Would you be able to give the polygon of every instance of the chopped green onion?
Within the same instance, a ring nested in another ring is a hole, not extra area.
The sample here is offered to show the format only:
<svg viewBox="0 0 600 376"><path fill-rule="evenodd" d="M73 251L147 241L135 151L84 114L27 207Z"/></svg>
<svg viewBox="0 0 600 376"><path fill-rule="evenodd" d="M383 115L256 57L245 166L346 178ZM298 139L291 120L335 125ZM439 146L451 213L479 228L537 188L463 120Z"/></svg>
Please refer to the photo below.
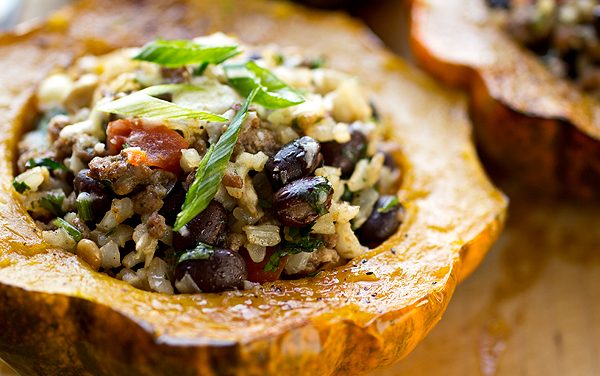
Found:
<svg viewBox="0 0 600 376"><path fill-rule="evenodd" d="M214 252L214 247L200 242L194 249L184 251L178 255L177 260L177 264L190 260L205 260L209 259Z"/></svg>
<svg viewBox="0 0 600 376"><path fill-rule="evenodd" d="M399 205L399 201L397 196L392 196L394 197L387 197L385 198L386 202L379 208L376 210L380 213L384 213L383 214L387 213Z"/></svg>
<svg viewBox="0 0 600 376"><path fill-rule="evenodd" d="M25 191L30 189L30 188L27 184L27 183L14 179L12 183L13 186L15 190L19 193L24 193Z"/></svg>
<svg viewBox="0 0 600 376"><path fill-rule="evenodd" d="M59 228L63 228L76 242L79 242L83 237L82 233L74 226L68 222L61 218L56 218L53 222L53 224Z"/></svg>
<svg viewBox="0 0 600 376"><path fill-rule="evenodd" d="M192 76L202 76L208 66L208 62L207 64L206 62L201 64L193 70L192 74L194 75Z"/></svg>
<svg viewBox="0 0 600 376"><path fill-rule="evenodd" d="M51 212L54 216L59 216L63 215L63 211L62 206L65 198L64 194L49 193L49 194L39 200L39 206Z"/></svg>
<svg viewBox="0 0 600 376"><path fill-rule="evenodd" d="M204 63L215 64L219 64L239 54L240 51L237 45L223 46L204 46L189 40L156 40L145 45L137 55L132 59L151 62L167 67L174 68L192 64L200 64Z"/></svg>
<svg viewBox="0 0 600 376"><path fill-rule="evenodd" d="M92 206L92 198L90 193L86 192L81 192L76 199L76 206L78 214L81 219L85 221L89 221L93 219Z"/></svg>
<svg viewBox="0 0 600 376"><path fill-rule="evenodd" d="M106 104L100 106L99 110L103 112L127 116L161 119L195 119L212 122L226 122L226 118L207 112L195 110L177 105L167 101L153 97L143 92L136 92L127 96Z"/></svg>
<svg viewBox="0 0 600 376"><path fill-rule="evenodd" d="M295 90L287 85L277 77L270 71L257 65L254 61L250 61L245 64L228 65L224 67L230 84L242 95L247 96L253 89L258 89L254 102L270 109L277 109L284 108L299 104L304 102L304 98Z"/></svg>
<svg viewBox="0 0 600 376"><path fill-rule="evenodd" d="M25 167L29 169L40 166L48 168L48 170L57 170L68 171L67 167L63 164L53 160L50 158L38 158L34 159L30 159L26 162Z"/></svg>
<svg viewBox="0 0 600 376"><path fill-rule="evenodd" d="M249 95L239 111L238 111L225 131L221 136L215 146L211 145L208 152L203 158L196 172L195 179L190 188L187 194L181 211L178 215L174 227L174 231L180 231L186 224L203 211L214 197L217 192L234 148L236 144L242 125L247 115L249 106L257 93L256 88Z"/></svg>

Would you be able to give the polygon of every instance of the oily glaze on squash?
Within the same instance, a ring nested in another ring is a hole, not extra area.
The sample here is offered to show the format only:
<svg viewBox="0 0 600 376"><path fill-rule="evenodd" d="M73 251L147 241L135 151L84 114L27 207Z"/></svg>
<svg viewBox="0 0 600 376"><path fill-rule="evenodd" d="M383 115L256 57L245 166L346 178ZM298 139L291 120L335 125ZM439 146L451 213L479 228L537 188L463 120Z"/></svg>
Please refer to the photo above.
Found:
<svg viewBox="0 0 600 376"><path fill-rule="evenodd" d="M507 202L504 196L490 184L481 168L470 140L470 130L462 98L443 90L379 46L364 26L341 15L312 12L288 4L257 1L156 1L88 0L51 18L46 24L20 34L0 37L0 211L0 356L23 374L64 375L89 373L103 375L179 375L354 374L393 362L408 354L440 319L458 282L475 268L501 229ZM330 66L358 75L373 92L383 116L394 124L392 139L402 147L403 182L399 194L406 207L408 220L395 235L364 258L312 278L268 283L253 291L171 296L141 291L111 277L93 271L74 255L47 248L40 237L40 232L15 199L10 183L15 143L31 115L28 111L34 86L56 65L67 64L82 53L102 53L121 46L136 46L160 36L164 38L185 38L221 30L234 33L246 42L301 46L309 53L323 54Z"/></svg>
<svg viewBox="0 0 600 376"><path fill-rule="evenodd" d="M492 21L485 0L412 0L411 40L414 55L423 67L448 84L465 88L470 93L470 111L474 124L479 145L489 159L505 173L517 178L537 190L572 194L584 198L599 197L600 187L600 103L571 84L552 75L535 55L521 47Z"/></svg>

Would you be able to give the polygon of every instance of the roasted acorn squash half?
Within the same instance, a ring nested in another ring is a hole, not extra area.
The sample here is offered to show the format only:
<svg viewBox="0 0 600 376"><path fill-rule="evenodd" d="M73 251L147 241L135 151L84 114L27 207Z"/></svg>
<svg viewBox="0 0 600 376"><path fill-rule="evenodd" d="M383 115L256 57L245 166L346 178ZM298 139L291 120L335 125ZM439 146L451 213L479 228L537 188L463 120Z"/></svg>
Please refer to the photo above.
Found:
<svg viewBox="0 0 600 376"><path fill-rule="evenodd" d="M491 19L491 13L484 0L413 0L412 5L411 43L416 58L422 66L436 77L451 85L465 88L470 94L470 113L475 126L476 138L484 154L502 174L508 174L538 191L570 194L585 198L598 197L600 185L600 103L571 84L553 75L534 54L521 47Z"/></svg>
<svg viewBox="0 0 600 376"><path fill-rule="evenodd" d="M256 1L146 1L87 0L52 17L47 23L28 30L0 37L0 164L0 356L22 374L64 375L73 374L122 375L303 374L354 374L393 362L408 354L440 319L458 282L476 267L502 228L507 200L488 180L477 159L462 97L444 90L381 47L364 26L342 15L312 12L291 4ZM237 34L246 42L294 45L326 56L330 65L359 76L367 84L384 116L395 124L393 139L401 145L404 176L399 196L406 205L408 218L397 234L361 259L315 277L267 283L257 291L171 296L145 292L93 270L72 254L48 248L31 218L15 199L11 184L15 143L31 115L28 111L35 85L57 64L67 64L82 53L102 53L123 46L136 46L160 36L167 38L186 38L219 30Z"/></svg>

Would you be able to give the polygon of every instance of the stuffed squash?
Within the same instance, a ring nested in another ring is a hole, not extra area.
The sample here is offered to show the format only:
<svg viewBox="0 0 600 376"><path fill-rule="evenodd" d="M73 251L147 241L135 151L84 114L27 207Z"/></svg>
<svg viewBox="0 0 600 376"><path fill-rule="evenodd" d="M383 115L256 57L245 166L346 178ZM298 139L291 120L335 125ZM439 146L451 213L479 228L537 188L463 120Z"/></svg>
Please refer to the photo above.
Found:
<svg viewBox="0 0 600 376"><path fill-rule="evenodd" d="M322 59L242 46L237 41L220 33L192 40L153 41L140 50L120 50L104 57L83 56L69 72L57 71L40 83L36 98L40 120L35 130L27 133L19 144L18 174L12 182L22 202L43 231L43 239L50 244L83 257L93 269L101 269L138 287L165 293L220 292L278 279L282 273L289 277L312 274L339 265L382 243L399 229L403 209L395 194L400 173L393 156L393 146L382 139L386 131L367 95L356 79L335 70L321 69Z"/></svg>
<svg viewBox="0 0 600 376"><path fill-rule="evenodd" d="M493 166L509 177L518 179L537 191L573 195L584 198L597 198L600 176L600 105L594 93L595 50L598 46L594 22L594 2L525 1L521 2L472 0L466 1L414 0L412 4L411 40L415 56L422 66L447 83L467 89L470 95L470 110L480 147Z"/></svg>
<svg viewBox="0 0 600 376"><path fill-rule="evenodd" d="M28 32L0 38L0 80L6 89L2 97L1 181L0 236L0 355L23 374L323 374L357 374L398 360L412 350L440 318L458 282L476 267L502 227L507 199L489 183L476 158L462 97L443 90L376 44L361 25L342 16L308 11L288 4L253 1L218 3L195 1L129 2L94 0L82 2ZM218 43L231 49L226 60L192 62L184 69L149 62L154 47L177 40L178 45L208 46L210 41L190 39L218 31L237 36L244 42ZM322 127L298 108L322 99L325 103L332 92L330 106L320 118L335 128ZM122 79L104 81L104 60L115 58L120 68L132 64L146 69L125 69ZM205 272L226 262L210 262L224 253L238 272L224 278ZM34 128L41 121L44 138L69 144L62 151L54 146L36 147ZM315 78L329 70L335 89L319 91ZM300 241L312 252L293 252L282 243ZM218 149L237 128L239 135L226 153ZM190 231L194 219L205 212L218 213ZM97 80L85 98L69 93L92 82ZM136 112L153 110L148 101L163 106L157 117ZM259 180L276 190L260 198ZM179 190L182 197L165 211L169 196ZM255 223L245 222L253 209L264 213ZM205 89L200 84L218 87L219 101ZM63 201L46 198L58 188ZM298 71L312 84L302 89ZM206 262L196 274L188 265ZM369 190L369 202L356 199ZM145 46L138 50L117 50L121 47ZM326 248L328 257L312 259ZM154 245L136 250L137 242ZM213 239L199 239L189 237L215 235ZM336 242L329 238L333 225Z"/></svg>

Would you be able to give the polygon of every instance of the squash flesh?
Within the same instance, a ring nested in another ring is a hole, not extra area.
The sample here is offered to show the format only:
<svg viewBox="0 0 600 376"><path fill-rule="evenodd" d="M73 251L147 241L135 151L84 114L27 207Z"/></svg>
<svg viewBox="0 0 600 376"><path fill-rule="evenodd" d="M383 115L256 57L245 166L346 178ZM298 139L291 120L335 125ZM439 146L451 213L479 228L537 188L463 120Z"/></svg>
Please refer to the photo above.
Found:
<svg viewBox="0 0 600 376"><path fill-rule="evenodd" d="M142 12L133 4L120 1L89 0L51 19L49 23L20 36L0 37L0 83L9 89L0 94L0 164L0 203L0 297L3 302L0 327L0 354L23 373L79 372L97 367L97 374L212 374L216 373L267 374L293 372L348 375L390 363L407 354L441 317L457 282L472 270L497 236L503 222L506 198L487 181L469 141L470 131L462 97L440 89L428 79L376 45L362 25L341 16L310 12L284 3L245 2L167 1L146 5ZM326 55L329 65L359 76L375 95L376 104L397 128L393 139L402 146L404 176L399 198L407 204L407 221L391 239L367 255L365 264L358 260L314 278L266 284L257 291L171 296L143 292L105 275L94 272L73 255L46 248L35 225L11 195L11 161L14 142L28 116L28 102L35 84L56 64L65 63L84 53L102 53L119 47L139 45L159 35L165 38L185 38L219 30L236 33L248 44L272 43L301 46L309 53ZM24 72L15 76L15 60ZM26 361L35 352L37 364ZM44 68L31 72L43 60Z"/></svg>

